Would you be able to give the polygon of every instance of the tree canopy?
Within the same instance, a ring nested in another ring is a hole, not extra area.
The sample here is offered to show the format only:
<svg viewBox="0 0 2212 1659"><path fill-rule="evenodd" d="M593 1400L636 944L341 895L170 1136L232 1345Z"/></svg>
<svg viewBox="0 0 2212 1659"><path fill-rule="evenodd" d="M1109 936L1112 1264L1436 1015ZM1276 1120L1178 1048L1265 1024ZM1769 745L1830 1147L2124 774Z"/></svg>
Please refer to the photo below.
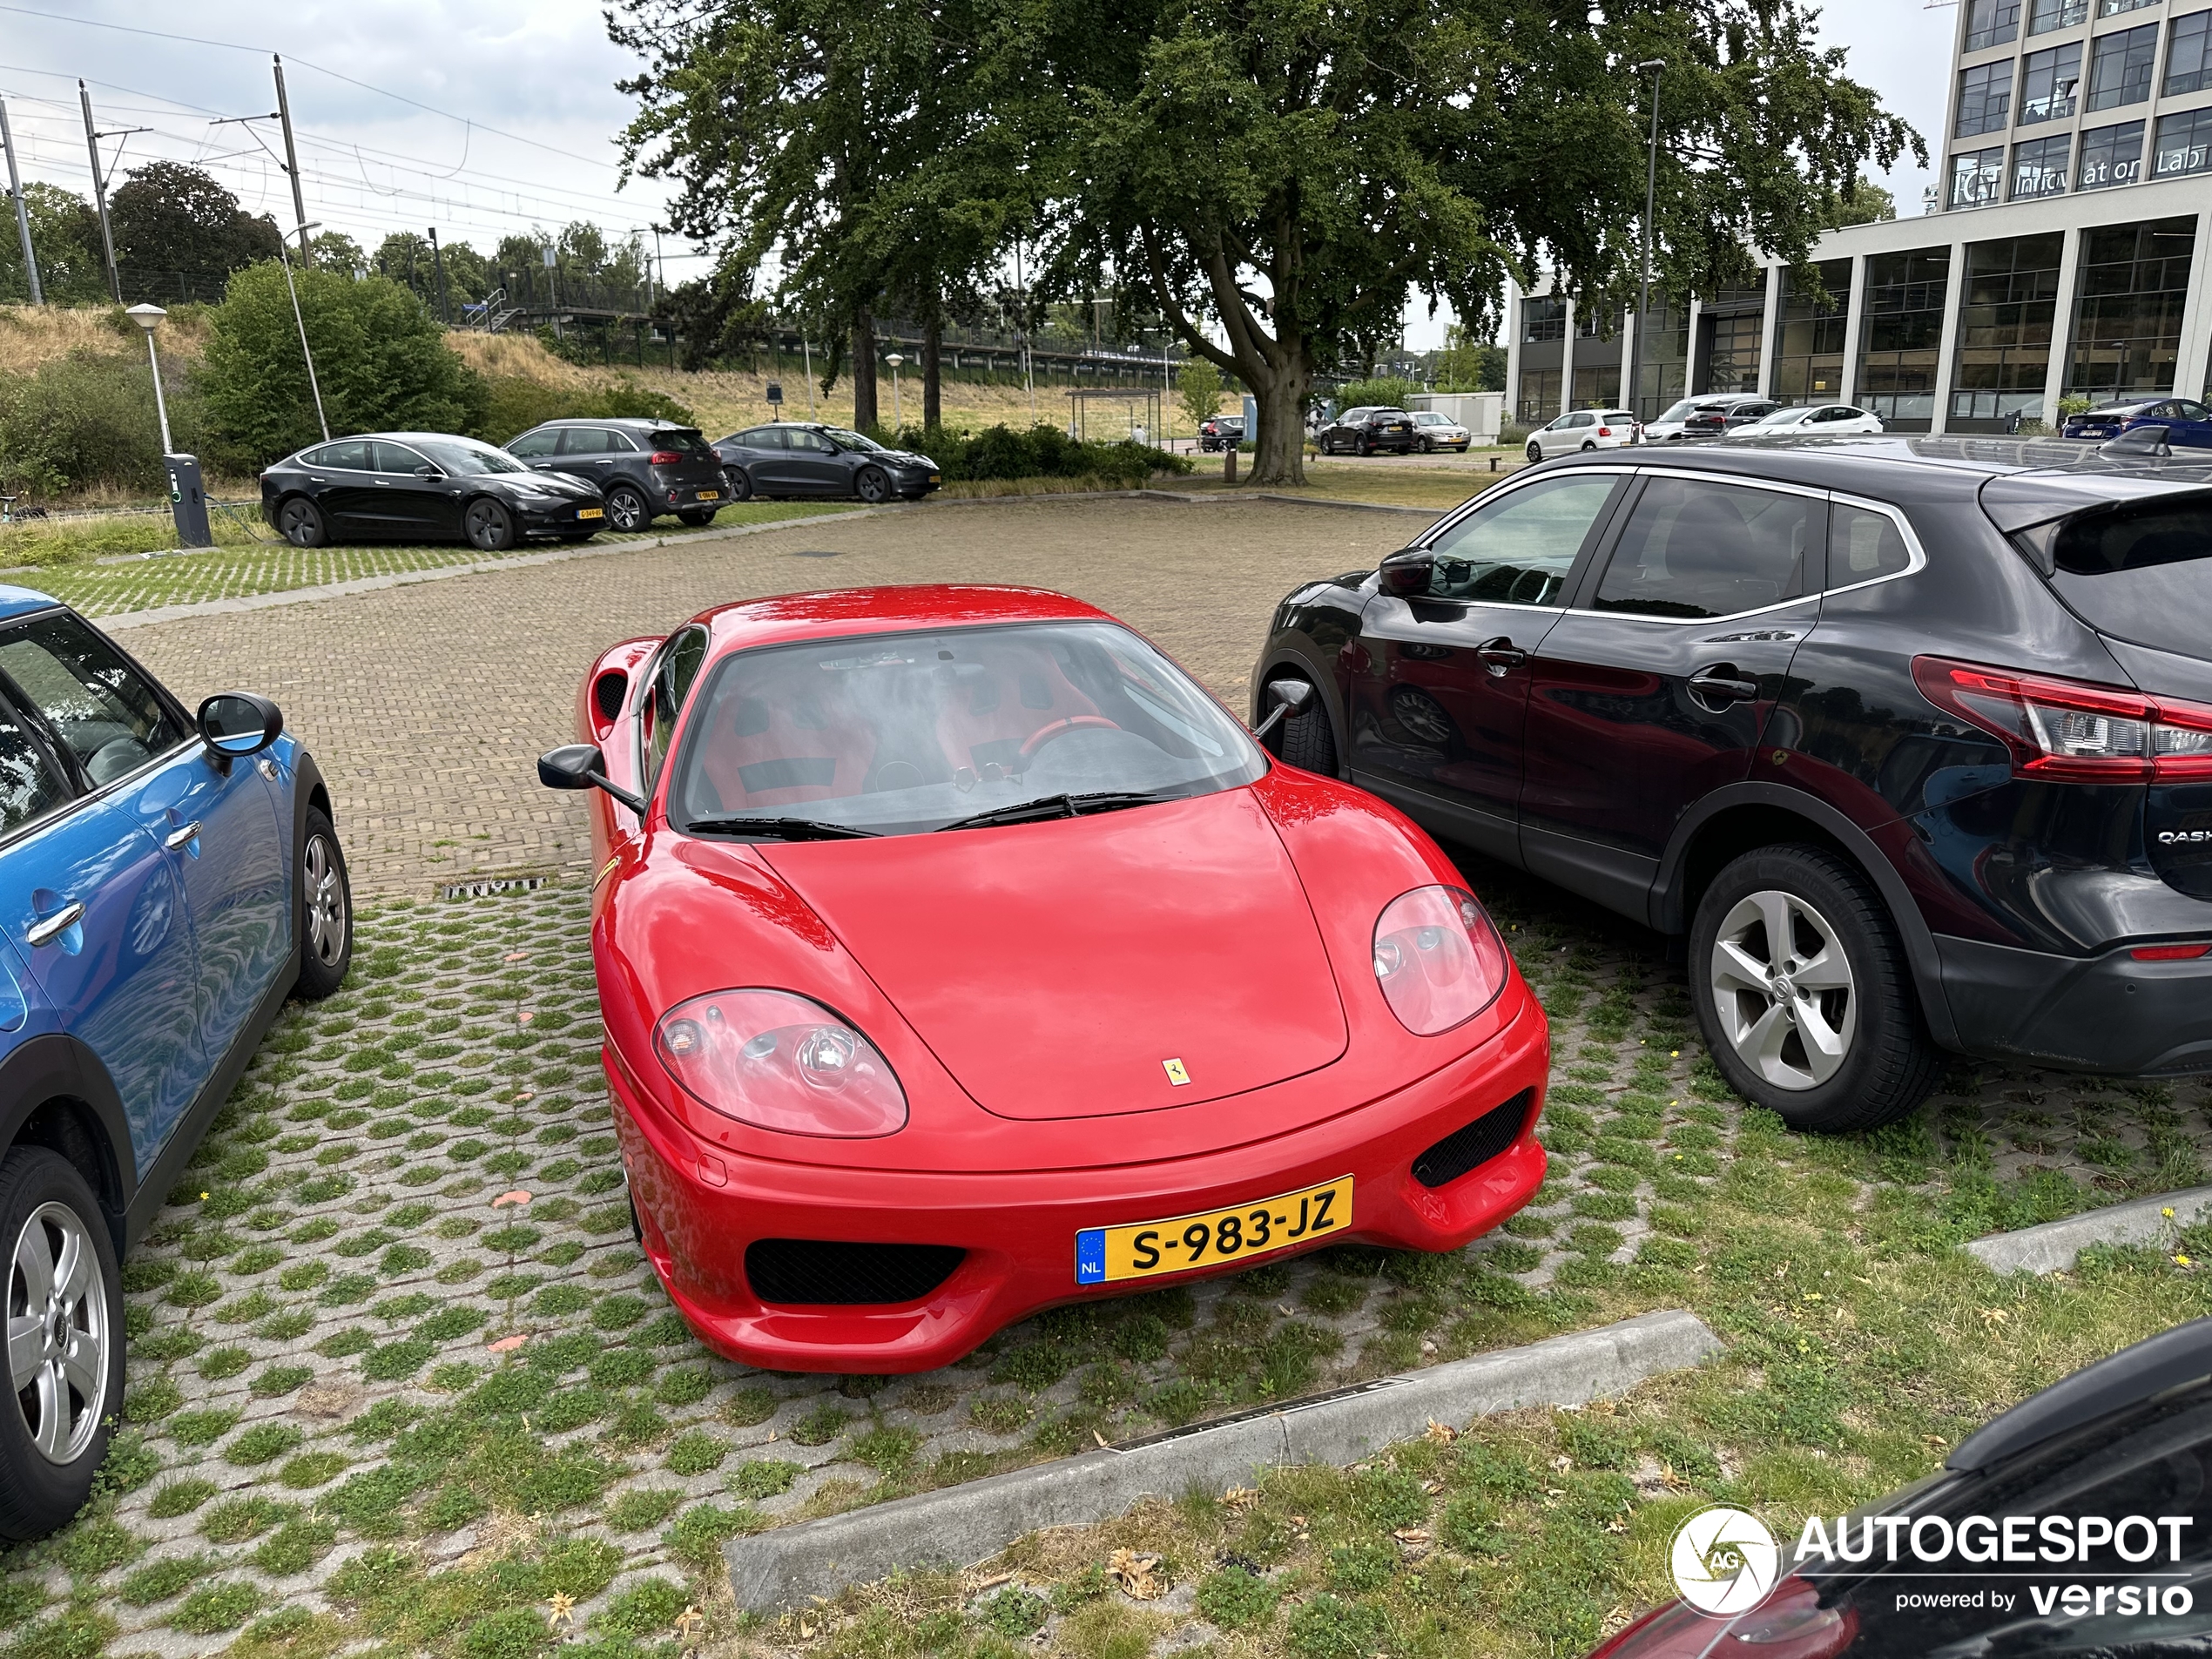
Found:
<svg viewBox="0 0 2212 1659"><path fill-rule="evenodd" d="M260 260L278 257L278 229L273 219L248 215L231 192L205 171L176 162L154 161L132 170L109 197L109 215L126 299L134 298L149 284L180 281L184 292L206 289L199 297L212 300L230 273Z"/></svg>

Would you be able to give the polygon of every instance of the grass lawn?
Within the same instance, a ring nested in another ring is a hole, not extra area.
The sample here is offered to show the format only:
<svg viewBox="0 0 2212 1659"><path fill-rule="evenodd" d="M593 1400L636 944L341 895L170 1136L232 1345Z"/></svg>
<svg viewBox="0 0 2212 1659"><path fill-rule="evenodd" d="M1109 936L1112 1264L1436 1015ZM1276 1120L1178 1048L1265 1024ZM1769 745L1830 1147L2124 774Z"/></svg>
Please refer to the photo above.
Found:
<svg viewBox="0 0 2212 1659"><path fill-rule="evenodd" d="M503 555L489 555L465 545L357 545L301 550L280 541L223 543L211 550L112 563L91 563L100 554L81 553L37 569L0 575L0 581L31 587L66 601L90 616L99 617L212 599L268 593L376 576L434 570L548 550L557 543L527 543ZM691 528L668 519L634 535L602 531L588 546L617 545L659 537L705 535L734 525L770 523L850 509L844 503L752 502L723 509L711 526Z"/></svg>
<svg viewBox="0 0 2212 1659"><path fill-rule="evenodd" d="M1517 458L1509 457L1495 475L1483 469L1487 462L1478 457L1471 465L1399 466L1326 459L1307 461L1305 469L1306 482L1300 488L1268 487L1269 492L1320 499L1350 500L1447 511L1509 476ZM1227 490L1214 457L1201 456L1199 470L1186 478L1158 482L1158 487L1177 490L1217 492ZM1240 476L1249 477L1248 457L1240 457Z"/></svg>

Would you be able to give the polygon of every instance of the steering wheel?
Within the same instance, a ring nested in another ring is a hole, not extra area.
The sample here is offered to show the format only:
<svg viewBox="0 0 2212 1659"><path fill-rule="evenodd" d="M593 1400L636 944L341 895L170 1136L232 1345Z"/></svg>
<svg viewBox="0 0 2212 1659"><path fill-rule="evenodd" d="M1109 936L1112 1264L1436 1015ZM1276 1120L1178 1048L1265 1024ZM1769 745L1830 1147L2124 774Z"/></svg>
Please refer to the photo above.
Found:
<svg viewBox="0 0 2212 1659"><path fill-rule="evenodd" d="M1031 760L1039 751L1049 743L1073 731L1088 728L1119 731L1123 729L1114 721L1099 715L1076 715L1046 725L1031 734L1022 744L1020 753L1025 764Z"/></svg>

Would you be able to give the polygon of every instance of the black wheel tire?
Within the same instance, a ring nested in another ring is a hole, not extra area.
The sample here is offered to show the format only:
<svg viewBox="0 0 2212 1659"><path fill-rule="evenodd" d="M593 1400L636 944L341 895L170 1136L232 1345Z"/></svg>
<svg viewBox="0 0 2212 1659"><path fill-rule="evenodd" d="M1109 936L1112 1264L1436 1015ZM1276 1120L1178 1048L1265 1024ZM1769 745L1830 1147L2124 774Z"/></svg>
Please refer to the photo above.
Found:
<svg viewBox="0 0 2212 1659"><path fill-rule="evenodd" d="M327 815L313 806L307 813L298 860L299 900L295 921L302 955L296 992L307 1001L328 997L341 987L349 968L354 934L349 881L341 846Z"/></svg>
<svg viewBox="0 0 2212 1659"><path fill-rule="evenodd" d="M888 477L880 469L871 466L864 468L856 475L854 482L855 493L859 499L869 504L880 504L890 498L891 488Z"/></svg>
<svg viewBox="0 0 2212 1659"><path fill-rule="evenodd" d="M733 467L725 469L731 501L734 503L743 502L750 499L753 493L748 475L739 469Z"/></svg>
<svg viewBox="0 0 2212 1659"><path fill-rule="evenodd" d="M504 551L514 546L517 538L513 514L502 503L485 497L469 503L464 514L464 531L469 543L479 550L492 552Z"/></svg>
<svg viewBox="0 0 2212 1659"><path fill-rule="evenodd" d="M1328 713L1318 691L1305 714L1285 718L1280 727L1279 756L1285 764L1331 777L1339 776L1339 762Z"/></svg>
<svg viewBox="0 0 2212 1659"><path fill-rule="evenodd" d="M17 1264L17 1246L34 1216L51 1205L63 1211L82 1249L89 1247L98 1289L88 1284L83 1298L81 1320L70 1320L71 1340L81 1341L97 1319L105 1340L98 1399L89 1401L72 1393L71 1416L78 1425L74 1455L61 1462L49 1458L36 1445L24 1406L17 1396L0 1399L0 1538L21 1541L42 1536L68 1522L86 1503L123 1399L125 1344L119 1271L107 1222L82 1174L57 1153L42 1147L16 1146L0 1159L0 1251L10 1323L29 1310Z"/></svg>
<svg viewBox="0 0 2212 1659"><path fill-rule="evenodd" d="M604 498L609 524L617 530L626 533L644 530L651 526L652 514L649 504L639 492L627 486L617 486L607 491Z"/></svg>
<svg viewBox="0 0 2212 1659"><path fill-rule="evenodd" d="M1730 1087L1746 1099L1775 1112L1795 1130L1829 1134L1867 1130L1905 1116L1919 1105L1936 1082L1941 1060L1926 1031L1902 944L1886 906L1862 873L1838 854L1814 845L1781 845L1743 854L1722 869L1701 899L1690 931L1690 974L1693 1001L1708 1050ZM1715 949L1724 919L1741 900L1769 890L1801 899L1828 922L1852 975L1852 1030L1843 1061L1824 1082L1803 1089L1780 1087L1743 1062L1725 1030L1712 981Z"/></svg>
<svg viewBox="0 0 2212 1659"><path fill-rule="evenodd" d="M1527 447L1526 452L1527 459L1532 464L1541 462L1544 458L1541 448L1534 441L1531 440Z"/></svg>
<svg viewBox="0 0 2212 1659"><path fill-rule="evenodd" d="M680 523L688 526L699 527L711 524L715 517L717 509L709 509L699 510L684 510L677 515Z"/></svg>
<svg viewBox="0 0 2212 1659"><path fill-rule="evenodd" d="M304 497L293 497L280 503L277 514L277 528L287 541L296 547L312 549L327 546L329 537L327 520L318 506Z"/></svg>
<svg viewBox="0 0 2212 1659"><path fill-rule="evenodd" d="M1361 439L1357 447L1357 453L1363 457L1372 457L1375 452L1375 446L1370 442Z"/></svg>
<svg viewBox="0 0 2212 1659"><path fill-rule="evenodd" d="M1581 447L1581 452L1586 453L1594 451L1597 447L1593 441L1585 441Z"/></svg>

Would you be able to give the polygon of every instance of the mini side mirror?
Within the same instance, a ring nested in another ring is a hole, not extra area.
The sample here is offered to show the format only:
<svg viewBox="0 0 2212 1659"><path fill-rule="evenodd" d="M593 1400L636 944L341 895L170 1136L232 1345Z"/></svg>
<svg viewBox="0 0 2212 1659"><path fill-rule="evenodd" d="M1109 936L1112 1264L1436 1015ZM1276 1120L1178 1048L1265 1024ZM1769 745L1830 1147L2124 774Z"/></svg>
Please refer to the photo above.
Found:
<svg viewBox="0 0 2212 1659"><path fill-rule="evenodd" d="M1379 567L1379 583L1382 592L1397 597L1411 597L1426 595L1432 589L1434 555L1427 549L1410 548L1387 556Z"/></svg>
<svg viewBox="0 0 2212 1659"><path fill-rule="evenodd" d="M211 753L226 764L229 759L251 756L268 747L283 732L283 716L276 705L266 698L249 693L234 692L212 694L199 705L196 725Z"/></svg>
<svg viewBox="0 0 2212 1659"><path fill-rule="evenodd" d="M634 793L614 784L604 775L604 758L597 745L580 744L562 746L545 752L537 760L537 773L541 785L551 789L569 791L599 788L642 818L646 811L646 801Z"/></svg>

